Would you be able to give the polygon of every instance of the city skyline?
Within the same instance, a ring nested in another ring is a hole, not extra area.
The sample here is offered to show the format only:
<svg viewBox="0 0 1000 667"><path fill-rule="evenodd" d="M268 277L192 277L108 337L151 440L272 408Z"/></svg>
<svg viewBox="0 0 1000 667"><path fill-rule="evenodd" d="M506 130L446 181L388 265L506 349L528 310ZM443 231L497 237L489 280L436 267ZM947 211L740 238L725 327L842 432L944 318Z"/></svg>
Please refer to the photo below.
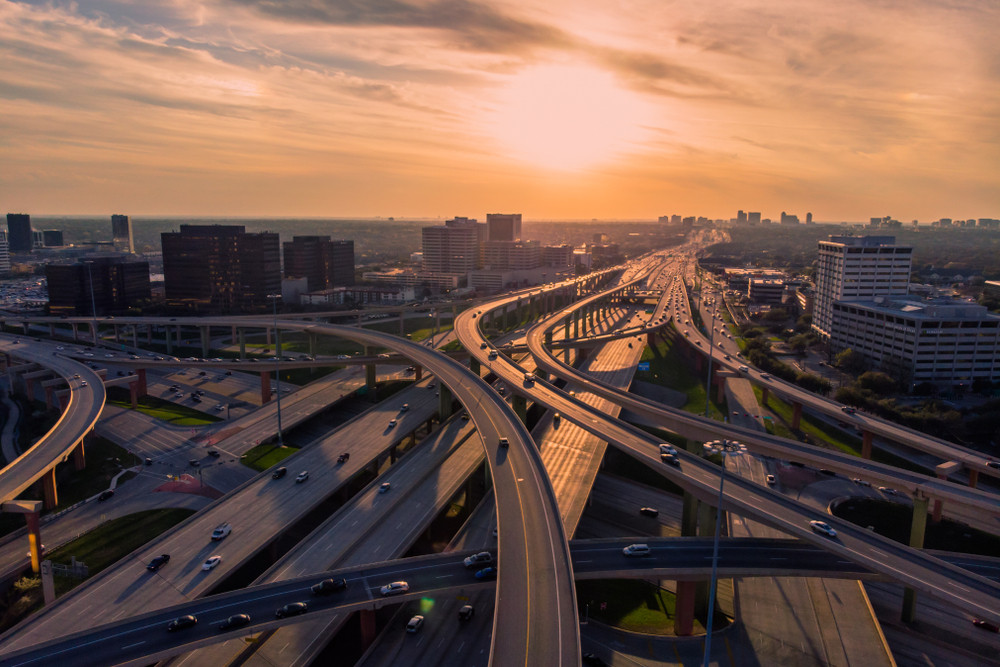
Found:
<svg viewBox="0 0 1000 667"><path fill-rule="evenodd" d="M760 3L688 6L636 1L623 10L601 4L440 2L422 5L392 2L349 8L338 2L183 2L158 7L99 0L78 5L0 2L5 68L0 69L0 94L5 95L5 169L0 181L7 210L61 215L126 211L133 215L368 217L376 216L447 217L490 210L522 210L526 219L652 218L679 211L729 218L736 209L813 213L818 221L858 220L889 212L901 220L992 216L1000 209L997 70L1000 52L990 34L1000 20L1000 8L990 3L796 3L794 13Z"/></svg>

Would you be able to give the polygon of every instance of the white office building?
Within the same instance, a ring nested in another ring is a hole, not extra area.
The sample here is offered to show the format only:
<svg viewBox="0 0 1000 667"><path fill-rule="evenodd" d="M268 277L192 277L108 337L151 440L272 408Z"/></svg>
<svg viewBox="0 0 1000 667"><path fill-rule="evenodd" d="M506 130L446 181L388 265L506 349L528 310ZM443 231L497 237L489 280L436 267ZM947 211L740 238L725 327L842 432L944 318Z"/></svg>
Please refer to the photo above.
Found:
<svg viewBox="0 0 1000 667"><path fill-rule="evenodd" d="M818 265L815 277L815 299L812 325L814 330L827 340L831 337L834 315L834 302L838 300L871 299L877 296L906 295L910 277L912 257L912 247L896 246L894 236L831 236L828 241L820 241L818 245Z"/></svg>
<svg viewBox="0 0 1000 667"><path fill-rule="evenodd" d="M1000 381L1000 317L989 313L986 308L973 303L944 299L923 300L905 296L882 296L867 300L838 301L834 303L830 344L833 353L849 348L863 354L874 370L884 371L910 387L925 382L945 386L968 385L978 378Z"/></svg>

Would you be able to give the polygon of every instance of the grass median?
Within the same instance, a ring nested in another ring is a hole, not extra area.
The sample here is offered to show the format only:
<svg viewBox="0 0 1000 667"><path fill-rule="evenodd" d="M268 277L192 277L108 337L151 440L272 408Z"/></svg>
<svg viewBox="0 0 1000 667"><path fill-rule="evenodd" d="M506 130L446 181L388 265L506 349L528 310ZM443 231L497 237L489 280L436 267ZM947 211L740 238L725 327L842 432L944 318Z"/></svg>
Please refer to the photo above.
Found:
<svg viewBox="0 0 1000 667"><path fill-rule="evenodd" d="M298 452L298 448L290 446L283 446L270 443L266 443L254 447L245 454L241 459L241 463L257 471L261 472L268 469L277 464L286 458Z"/></svg>
<svg viewBox="0 0 1000 667"><path fill-rule="evenodd" d="M221 421L219 417L206 414L192 408L174 403L154 396L146 396L138 398L136 410L154 418L176 426L202 426ZM107 393L107 403L125 409L132 409L129 392L121 387L109 387Z"/></svg>
<svg viewBox="0 0 1000 667"><path fill-rule="evenodd" d="M652 635L675 636L674 622L676 617L676 594L644 580L618 579L603 580L588 580L576 582L580 619L591 619L632 632ZM722 629L730 622L722 613L716 613L714 629ZM694 634L705 634L704 626L697 618L694 622Z"/></svg>

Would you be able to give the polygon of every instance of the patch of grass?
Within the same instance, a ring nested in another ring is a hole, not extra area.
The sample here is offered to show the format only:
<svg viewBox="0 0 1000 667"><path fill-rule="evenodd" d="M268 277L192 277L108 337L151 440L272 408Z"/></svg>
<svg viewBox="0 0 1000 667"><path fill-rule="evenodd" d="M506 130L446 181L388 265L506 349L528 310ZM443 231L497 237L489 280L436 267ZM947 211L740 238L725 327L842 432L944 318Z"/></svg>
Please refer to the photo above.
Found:
<svg viewBox="0 0 1000 667"><path fill-rule="evenodd" d="M298 452L298 448L291 446L280 446L276 444L266 443L254 447L245 454L241 459L241 463L253 469L261 472L268 469L277 464L286 458Z"/></svg>
<svg viewBox="0 0 1000 667"><path fill-rule="evenodd" d="M46 557L56 563L69 565L73 557L87 565L89 576L93 576L193 514L194 510L178 508L170 508L145 511L114 519L49 553ZM0 598L0 631L11 627L42 607L42 594L39 578L25 577L20 580ZM61 596L79 585L83 581L67 577L54 577L57 596Z"/></svg>
<svg viewBox="0 0 1000 667"><path fill-rule="evenodd" d="M59 504L55 511L67 507L92 496L109 487L111 479L121 470L142 463L138 457L108 440L94 436L85 443L85 457L86 467L81 471L76 471L72 456L67 462L58 465L56 471ZM119 482L123 482L128 475L123 475Z"/></svg>
<svg viewBox="0 0 1000 667"><path fill-rule="evenodd" d="M429 337L434 331L433 326L434 318L428 317L415 317L404 319L404 334L409 334L409 338L414 341L420 341ZM399 334L399 322L397 320L366 323L362 326L366 328L393 334ZM440 331L447 331L453 329L453 321L449 319L442 319Z"/></svg>
<svg viewBox="0 0 1000 667"><path fill-rule="evenodd" d="M584 580L576 583L580 618L589 618L633 632L655 635L674 635L674 621L676 613L676 594L642 580ZM716 614L715 628L720 629L729 623L723 614ZM694 634L704 634L704 625L697 619L694 624Z"/></svg>
<svg viewBox="0 0 1000 667"><path fill-rule="evenodd" d="M137 410L149 416L176 426L202 426L220 421L221 418L203 413L187 406L181 405L153 396L143 396L137 402ZM107 403L125 409L131 409L131 402L129 392L121 387L109 387L107 391Z"/></svg>
<svg viewBox="0 0 1000 667"><path fill-rule="evenodd" d="M800 441L804 439L812 444L837 450L860 458L863 444L860 438L848 433L804 412L800 420L800 429L798 435L790 429L794 408L785 401L770 394L766 407L778 418L774 420L764 420L769 426L768 431L780 436ZM909 460L877 448L872 449L872 460L915 472L932 475L932 471ZM759 402L763 405L761 388L755 385L753 389Z"/></svg>
<svg viewBox="0 0 1000 667"><path fill-rule="evenodd" d="M691 413L704 414L706 396L704 382L704 375L696 371L690 363L693 353L683 349L687 344L677 339L675 330L671 329L672 334L666 342L659 342L655 348L645 347L641 360L650 362L650 371L637 371L636 378L643 381L668 387L685 393L688 399L682 409ZM709 404L709 417L720 420L725 416L725 407L713 400Z"/></svg>

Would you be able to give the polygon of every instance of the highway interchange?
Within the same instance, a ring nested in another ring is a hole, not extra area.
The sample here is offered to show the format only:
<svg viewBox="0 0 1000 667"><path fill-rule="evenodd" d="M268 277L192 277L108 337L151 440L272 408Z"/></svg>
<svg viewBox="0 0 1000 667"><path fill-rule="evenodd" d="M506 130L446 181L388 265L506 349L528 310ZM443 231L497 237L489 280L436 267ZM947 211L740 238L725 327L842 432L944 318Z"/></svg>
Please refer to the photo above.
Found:
<svg viewBox="0 0 1000 667"><path fill-rule="evenodd" d="M281 322L281 328L345 337L401 354L430 370L467 410L478 434L476 440L491 468L491 478L497 499L498 548L502 555L493 631L492 664L578 664L580 652L573 578L575 573L555 496L530 435L501 396L461 364L434 351L392 336L349 327L299 322ZM644 266L629 267L631 274L608 291L583 299L539 322L528 333L528 346L540 367L570 381L571 386L598 394L637 411L647 410L658 419L671 419L670 430L698 439L730 433L770 456L797 456L830 469L877 479L997 513L995 495L913 474L772 438L751 442L758 435L636 401L636 397L583 376L562 364L545 348L545 334L576 308L634 286L664 287L664 295L644 332L665 324L664 312L684 320L687 301L678 284L667 288L662 267L647 258ZM815 513L757 483L727 480L726 508L754 517L854 564L855 572L874 571L951 601L985 618L996 619L1000 589L992 581L829 517L840 535L835 542L816 535L806 527ZM654 438L607 417L544 381L524 382L525 369L499 350L498 360L488 359L493 348L480 329L483 316L519 303L521 298L566 292L563 284L474 306L455 319L456 332L465 349L513 390L620 448L704 500L712 500L718 486L718 467L682 452L678 469L660 462ZM372 434L369 426L351 441L377 436L367 455L349 460L350 468L334 464L338 441L300 454L295 465L319 472L304 485L284 485L292 491L274 495L275 484L265 475L234 491L232 496L267 497L273 509L259 514L279 525L295 520L287 508L302 506L298 496L328 495L359 468L385 457L399 442L391 432ZM221 519L214 504L164 538L174 542L150 546L133 555L134 569L118 568L115 575L102 575L82 590L96 589L114 579L127 589L145 574L140 571L152 555L165 548L189 565L176 568L165 588L182 593L180 597L166 593L159 606L193 604L183 599L211 592L194 567L203 560L205 547L190 535L208 533ZM426 421L437 402L424 387L413 388L424 400L411 400L411 413L398 415L400 420ZM26 359L52 368L67 378L80 365L45 352ZM141 653L136 659L176 654L178 650L218 641L214 633L211 638L173 642L161 652ZM15 631L4 636L3 650L22 649L46 636ZM61 606L68 616L82 611L63 602L40 616L56 626ZM147 607L121 605L101 620L129 618ZM949 459L984 468L982 457L948 450ZM230 320L180 319L177 324L229 326ZM238 548L223 560L234 567L251 552L241 555ZM242 320L246 326L269 327L269 318ZM373 408L383 420L399 403ZM217 504L227 512L240 511L228 497ZM276 528L263 520L254 529L266 533ZM114 593L93 594L95 600L117 599ZM892 426L865 423L873 429L888 433ZM501 436L510 439L510 448L498 446ZM83 433L94 425L92 421L72 433ZM62 456L73 447L62 443ZM410 430L397 427L399 435Z"/></svg>

